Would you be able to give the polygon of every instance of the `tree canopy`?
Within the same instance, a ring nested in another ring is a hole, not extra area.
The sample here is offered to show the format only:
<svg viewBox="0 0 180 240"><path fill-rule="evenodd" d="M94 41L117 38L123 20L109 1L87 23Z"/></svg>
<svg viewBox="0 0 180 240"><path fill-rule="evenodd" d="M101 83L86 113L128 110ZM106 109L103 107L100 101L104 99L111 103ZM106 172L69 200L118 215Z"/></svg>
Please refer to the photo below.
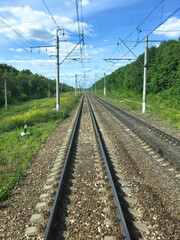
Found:
<svg viewBox="0 0 180 240"><path fill-rule="evenodd" d="M180 41L172 40L164 41L157 47L154 46L148 49L148 60L147 83L147 94L150 93L155 94L165 92L165 91L169 93L169 95L174 95L180 98ZM143 67L138 60L140 60L143 64L144 60L144 54L141 54L136 61L132 62L132 63L118 69L106 77L107 91L116 91L118 92L131 90L138 94L142 93L143 85ZM102 91L103 87L103 83L104 79L102 77L96 84L96 89Z"/></svg>
<svg viewBox="0 0 180 240"><path fill-rule="evenodd" d="M44 98L53 96L56 92L56 82L55 80L51 80L43 76L37 75L39 74L34 74L29 70L25 70L19 71L13 67L5 64L0 64L0 106L4 106L5 87L4 83L6 79L7 91L7 95L8 103L14 103L21 102L29 100L34 99ZM72 91L74 87L71 87L65 84L60 84L60 88L63 92Z"/></svg>

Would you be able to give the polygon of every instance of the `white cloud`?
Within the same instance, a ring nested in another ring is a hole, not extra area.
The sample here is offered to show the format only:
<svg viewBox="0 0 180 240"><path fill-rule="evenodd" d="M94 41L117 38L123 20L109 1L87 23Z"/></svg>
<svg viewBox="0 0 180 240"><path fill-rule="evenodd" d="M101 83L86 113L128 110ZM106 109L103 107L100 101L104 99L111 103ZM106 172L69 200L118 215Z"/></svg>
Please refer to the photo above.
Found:
<svg viewBox="0 0 180 240"><path fill-rule="evenodd" d="M90 4L89 0L82 0L82 6L86 6Z"/></svg>
<svg viewBox="0 0 180 240"><path fill-rule="evenodd" d="M25 60L19 60L14 59L10 60L0 60L3 62L16 64L20 64L27 65L27 66L32 65L36 66L37 64L42 65L40 64L44 64L48 65L46 64L50 65L48 64L53 63L55 64L55 61L54 60L50 60L36 59L32 59L28 60L24 59Z"/></svg>
<svg viewBox="0 0 180 240"><path fill-rule="evenodd" d="M99 48L93 49L89 52L94 55L99 55L97 54L101 53L105 51L105 49L100 47Z"/></svg>
<svg viewBox="0 0 180 240"><path fill-rule="evenodd" d="M83 0L82 5L83 3L83 10L86 16L90 14L95 14L93 13L98 12L108 10L122 6L132 5L139 1L140 0L95 0L91 1L87 0ZM72 2L74 0L65 0L69 2L71 1ZM71 6L72 8L72 5Z"/></svg>
<svg viewBox="0 0 180 240"><path fill-rule="evenodd" d="M41 74L39 75L43 75L52 79L56 78L56 62L53 60L49 59L45 60L41 59L10 59L12 60L6 59L0 59L1 63L5 63L6 64L11 65L17 69L20 70L26 69L30 69L31 72ZM28 67L32 66L31 67L31 68Z"/></svg>
<svg viewBox="0 0 180 240"><path fill-rule="evenodd" d="M9 48L10 51L17 52L23 52L24 50L25 49L19 48L15 49L13 48Z"/></svg>
<svg viewBox="0 0 180 240"><path fill-rule="evenodd" d="M69 8L75 6L76 2L75 4L75 0L64 0L64 2L65 6ZM90 4L90 1L88 0L82 0L82 6L86 6Z"/></svg>
<svg viewBox="0 0 180 240"><path fill-rule="evenodd" d="M92 45L86 45L85 48L87 55L88 58L88 55L97 55L101 53L103 53L107 50L105 48L99 47L96 48Z"/></svg>
<svg viewBox="0 0 180 240"><path fill-rule="evenodd" d="M154 30L154 34L160 35L164 35L171 38L172 37L179 37L180 35L180 19L176 18L177 17L173 17L169 19L157 29L156 30L155 32Z"/></svg>
<svg viewBox="0 0 180 240"><path fill-rule="evenodd" d="M64 2L65 6L69 8L73 6L74 4L75 6L75 0L64 0Z"/></svg>
<svg viewBox="0 0 180 240"><path fill-rule="evenodd" d="M89 68L84 68L84 70L83 68L84 72L89 72L93 71Z"/></svg>
<svg viewBox="0 0 180 240"><path fill-rule="evenodd" d="M13 7L9 6L9 7L0 8L0 13L6 13L8 16L9 21L7 21L3 18L1 19L17 31L21 33L20 34L20 35L18 34L11 29L7 27L8 26L2 23L1 22L1 27L0 34L4 34L8 36L9 38L9 34L10 34L12 38L18 39L23 37L21 35L25 35L27 39L33 40L44 41L48 41L54 38L55 34L55 29L56 27L54 23L49 15L43 12L34 10L29 6L21 7ZM57 16L53 16L58 25L66 31L76 33L78 32L77 22L70 18L58 16L56 15ZM87 35L91 35L93 32L92 25L86 24L88 23L83 22L79 24L82 25L83 23L84 32Z"/></svg>

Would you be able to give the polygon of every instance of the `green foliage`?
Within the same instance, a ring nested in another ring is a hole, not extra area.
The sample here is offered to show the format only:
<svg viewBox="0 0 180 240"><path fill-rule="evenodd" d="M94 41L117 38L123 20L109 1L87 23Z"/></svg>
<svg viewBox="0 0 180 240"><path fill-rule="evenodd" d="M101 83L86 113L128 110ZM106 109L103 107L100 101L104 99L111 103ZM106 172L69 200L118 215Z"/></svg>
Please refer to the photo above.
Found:
<svg viewBox="0 0 180 240"><path fill-rule="evenodd" d="M168 89L171 89L171 94L173 94L177 95L176 93L180 94L180 43L174 40L169 41L161 43L161 45L156 49L156 53L154 59L154 63L152 67L148 70L148 92L154 93L158 93Z"/></svg>
<svg viewBox="0 0 180 240"><path fill-rule="evenodd" d="M155 119L157 121L164 121L172 126L176 127L178 132L178 129L180 129L180 111L177 111L179 110L173 108L175 100L176 101L178 102L176 98L175 98L170 101L169 101L167 97L166 101L162 98L162 94L149 94L147 97L147 106L146 113L143 117ZM100 96L101 97L120 106L122 108L138 112L141 116L142 112L142 97L141 95L136 93L136 94L132 91L121 91L121 93L120 93L116 91L112 91L110 94L109 92L106 98L102 93Z"/></svg>
<svg viewBox="0 0 180 240"><path fill-rule="evenodd" d="M148 49L148 60L147 83L147 95L149 94L158 95L159 102L164 104L164 106L174 108L180 111L180 41L170 40L161 43L159 47L152 47ZM107 94L110 94L116 92L120 94L126 94L127 99L127 92L134 92L135 95L142 95L143 85L143 66L140 62L144 63L144 54L141 54L136 61L132 62L132 63L118 69L106 77ZM102 77L96 84L96 93L102 93L104 85L103 84L104 80ZM95 89L94 84L92 89Z"/></svg>
<svg viewBox="0 0 180 240"><path fill-rule="evenodd" d="M35 99L46 98L55 95L56 91L56 82L55 80L51 80L37 74L32 74L29 70L25 70L19 71L16 69L12 67L5 64L0 64L0 106L4 106L4 79L6 79L7 85L7 96L8 104L16 103L30 100ZM73 91L73 87L71 87L65 84L60 84L61 93L62 92Z"/></svg>
<svg viewBox="0 0 180 240"><path fill-rule="evenodd" d="M172 40L163 42L157 47L152 47L148 49L147 93L147 107L146 116L156 116L157 119L161 121L163 120L180 129L180 38L178 41ZM124 108L142 113L142 101L143 79L143 73L144 69L142 64L140 62L144 63L144 54L141 54L136 61L132 62L132 63L118 69L106 77L107 95L106 99L110 100ZM104 85L104 77L96 83L96 93L102 97ZM95 90L95 86L93 85L92 89Z"/></svg>
<svg viewBox="0 0 180 240"><path fill-rule="evenodd" d="M16 105L10 106L6 109L0 109L0 115L3 117L0 121L1 132L0 133L0 201L5 200L11 193L12 189L19 187L19 182L23 175L23 171L28 167L31 162L32 157L34 153L38 150L47 137L57 126L61 122L67 117L69 113L79 102L79 98L75 98L74 93L65 93L61 95L61 106L60 111L53 110L55 107L55 100L51 99L43 99L30 101L25 103ZM28 123L28 128L27 130L30 134L23 137L20 136L20 133L24 131L23 127L24 123Z"/></svg>

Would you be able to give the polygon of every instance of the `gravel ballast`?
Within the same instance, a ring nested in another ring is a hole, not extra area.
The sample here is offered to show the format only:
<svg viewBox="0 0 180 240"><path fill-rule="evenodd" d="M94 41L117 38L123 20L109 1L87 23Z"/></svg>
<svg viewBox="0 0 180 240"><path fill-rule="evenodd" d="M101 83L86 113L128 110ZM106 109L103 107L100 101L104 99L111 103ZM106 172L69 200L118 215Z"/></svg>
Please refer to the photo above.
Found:
<svg viewBox="0 0 180 240"><path fill-rule="evenodd" d="M92 98L93 107L104 136L107 147L116 159L121 167L125 180L129 183L128 186L131 189L132 195L136 200L136 207L141 210L142 214L141 220L149 227L149 234L144 234L143 239L179 239L179 214L180 210L179 197L180 193L179 176L179 172L164 162L165 161L154 157L153 150L140 141L127 127L106 111Z"/></svg>
<svg viewBox="0 0 180 240"><path fill-rule="evenodd" d="M36 154L31 161L31 164L28 169L24 174L23 178L20 183L20 188L14 191L11 197L7 200L1 203L0 208L0 239L8 240L12 239L13 240L24 239L25 235L25 230L28 225L30 221L31 216L35 213L35 209L36 205L39 201L39 198L42 192L43 187L45 184L47 177L50 172L52 167L60 148L63 144L64 139L66 135L70 125L76 113L76 109L71 111L71 112L69 117L65 119L45 141L42 145L40 149Z"/></svg>
<svg viewBox="0 0 180 240"><path fill-rule="evenodd" d="M103 136L107 147L110 153L123 173L123 178L122 185L128 185L134 199L128 198L133 202L129 205L133 206L143 214L135 217L136 222L142 222L138 227L143 229L144 224L148 227L148 231L142 231L142 239L156 239L165 240L169 239L178 240L180 231L179 227L180 205L178 201L178 195L180 195L179 177L179 172L165 164L164 160L158 162L149 151L146 150L146 146L135 137L131 131L108 113L93 100L91 100ZM12 196L7 200L1 203L0 208L0 239L8 240L25 239L25 230L29 224L31 216L36 213L35 208L38 202L44 186L60 148L63 144L66 134L77 110L73 110L68 118L64 120L46 140L42 145L40 150L36 154L32 160L28 170L25 172L19 188L13 192ZM97 228L96 230L100 240L103 233L99 234ZM79 162L79 167L84 168L81 162ZM68 230L69 234L73 234L70 228ZM80 174L84 175L82 170ZM72 225L75 223L72 220ZM69 227L72 226L69 222ZM99 229L102 227L99 224ZM74 207L78 208L78 205ZM84 239L80 237L79 239Z"/></svg>

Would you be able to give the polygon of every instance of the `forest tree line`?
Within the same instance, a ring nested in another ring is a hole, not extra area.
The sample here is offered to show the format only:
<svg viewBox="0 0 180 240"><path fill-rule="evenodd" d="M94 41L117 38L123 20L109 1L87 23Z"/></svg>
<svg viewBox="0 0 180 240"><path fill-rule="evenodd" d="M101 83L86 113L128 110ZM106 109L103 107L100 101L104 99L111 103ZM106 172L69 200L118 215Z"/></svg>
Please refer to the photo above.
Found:
<svg viewBox="0 0 180 240"><path fill-rule="evenodd" d="M34 74L29 70L25 70L19 71L15 68L11 66L9 66L5 64L0 64L0 107L4 106L5 102L5 83L6 81L7 96L7 100L8 104L12 104L30 100L34 99L38 99L42 98L51 97L56 94L56 82L55 80L51 80L43 76L37 75L39 74ZM73 87L71 87L65 84L60 84L60 91L65 92L69 91L73 91Z"/></svg>
<svg viewBox="0 0 180 240"><path fill-rule="evenodd" d="M179 102L180 98L180 38L179 41L174 40L164 41L157 47L153 46L148 49L147 84L147 94L160 94L166 97L175 97ZM142 64L140 62L144 63L144 54L141 54L137 60L125 66L118 69L111 74L106 77L106 82L107 92L115 92L132 91L136 94L142 94L143 86L143 73L144 69ZM102 92L104 84L104 77L96 83L96 90ZM95 89L95 83L92 88Z"/></svg>

